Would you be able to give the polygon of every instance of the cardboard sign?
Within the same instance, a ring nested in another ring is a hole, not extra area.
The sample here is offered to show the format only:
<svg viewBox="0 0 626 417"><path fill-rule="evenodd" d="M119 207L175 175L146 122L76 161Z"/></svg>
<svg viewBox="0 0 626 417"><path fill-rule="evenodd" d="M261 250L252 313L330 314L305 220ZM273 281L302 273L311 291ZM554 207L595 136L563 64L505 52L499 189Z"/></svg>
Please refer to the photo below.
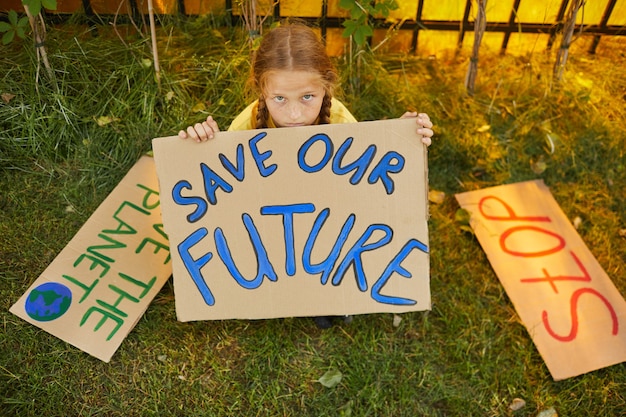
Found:
<svg viewBox="0 0 626 417"><path fill-rule="evenodd" d="M231 132L221 132L213 139L202 144L173 137L153 139L153 147L161 191L164 224L171 243L177 316L180 321L240 318L244 319L414 311L430 309L428 236L427 223L427 176L424 146L415 133L415 121L409 119L359 123Z"/></svg>
<svg viewBox="0 0 626 417"><path fill-rule="evenodd" d="M471 226L494 269L555 380L561 380L626 361L626 302L568 220L542 181L532 181L501 186L455 195L459 205L471 213Z"/></svg>
<svg viewBox="0 0 626 417"><path fill-rule="evenodd" d="M158 185L153 158L145 156L141 158L60 253L18 301L9 309L12 313L101 360L108 362L123 340L133 328L152 300L171 274L171 263L168 240L162 225Z"/></svg>

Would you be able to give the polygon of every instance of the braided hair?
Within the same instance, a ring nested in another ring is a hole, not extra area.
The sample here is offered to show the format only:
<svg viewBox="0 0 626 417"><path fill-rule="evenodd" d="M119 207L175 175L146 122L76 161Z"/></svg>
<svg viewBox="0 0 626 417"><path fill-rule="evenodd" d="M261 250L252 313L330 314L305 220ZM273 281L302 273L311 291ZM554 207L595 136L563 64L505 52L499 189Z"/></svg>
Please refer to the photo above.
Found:
<svg viewBox="0 0 626 417"><path fill-rule="evenodd" d="M330 124L330 114L331 102L338 77L336 70L326 52L324 45L313 30L303 23L290 23L276 27L269 31L263 38L254 56L250 84L259 96L256 123L256 128L268 128L269 112L265 103L264 94L268 76L273 71L304 71L318 73L325 92L318 120L319 124Z"/></svg>

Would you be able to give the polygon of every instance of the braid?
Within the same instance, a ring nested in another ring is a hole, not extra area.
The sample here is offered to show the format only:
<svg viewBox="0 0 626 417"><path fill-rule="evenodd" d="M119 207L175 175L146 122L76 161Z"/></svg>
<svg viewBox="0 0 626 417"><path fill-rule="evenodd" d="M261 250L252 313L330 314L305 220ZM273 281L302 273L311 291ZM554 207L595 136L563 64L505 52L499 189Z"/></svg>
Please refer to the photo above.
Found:
<svg viewBox="0 0 626 417"><path fill-rule="evenodd" d="M323 100L319 115L319 124L330 124L330 116L331 104L331 99L330 94L326 93Z"/></svg>
<svg viewBox="0 0 626 417"><path fill-rule="evenodd" d="M268 110L263 96L261 96L258 101L257 113L256 118L256 129L267 128L268 116Z"/></svg>

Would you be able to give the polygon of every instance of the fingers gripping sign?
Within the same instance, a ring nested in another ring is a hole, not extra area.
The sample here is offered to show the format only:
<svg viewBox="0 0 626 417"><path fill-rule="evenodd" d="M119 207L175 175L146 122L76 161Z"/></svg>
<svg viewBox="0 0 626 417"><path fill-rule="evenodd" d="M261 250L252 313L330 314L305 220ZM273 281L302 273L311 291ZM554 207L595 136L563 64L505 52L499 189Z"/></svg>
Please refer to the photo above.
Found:
<svg viewBox="0 0 626 417"><path fill-rule="evenodd" d="M208 116L206 120L201 123L197 123L194 125L190 126L185 130L179 130L178 136L182 139L191 139L197 142L203 142L214 138L215 133L220 131L219 127L217 123L212 116Z"/></svg>

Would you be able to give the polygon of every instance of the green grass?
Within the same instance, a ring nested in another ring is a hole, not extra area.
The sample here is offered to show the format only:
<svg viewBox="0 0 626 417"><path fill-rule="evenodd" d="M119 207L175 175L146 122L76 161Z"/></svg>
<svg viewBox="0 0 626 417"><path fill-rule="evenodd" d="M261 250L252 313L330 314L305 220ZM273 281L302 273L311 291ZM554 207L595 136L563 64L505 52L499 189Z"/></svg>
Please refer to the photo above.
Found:
<svg viewBox="0 0 626 417"><path fill-rule="evenodd" d="M540 178L545 181L569 219L581 217L580 234L621 292L626 295L626 242L621 234L626 228L626 123L624 69L626 45L619 39L594 56L572 54L563 84L551 85L551 58L542 54L523 57L483 55L474 98L466 96L462 85L468 60L463 56L443 61L392 55L363 57L358 83L344 89L345 100L361 120L397 117L407 108L428 112L436 124L436 136L429 152L430 187L447 193L443 203L430 205L432 311L406 314L396 328L390 314L359 315L352 323L321 332L310 319L292 318L252 321L176 322L172 284L168 281L108 365L10 314L8 310L77 231L143 152L149 151L152 137L173 135L181 128L212 113L224 129L245 104L248 51L236 28L215 29L209 18L166 23L158 34L163 75L159 86L154 76L148 40L122 26L124 44L110 27L99 26L97 32L69 24L50 30L47 44L58 87L41 75L38 83L32 47L19 43L2 47L0 62L0 92L16 95L9 103L0 103L0 415L13 416L225 416L534 416L551 406L562 416L614 416L626 414L626 369L623 363L563 381L554 382L475 238L457 224L454 193L507 183ZM337 387L327 388L316 381L328 370L338 370L344 375ZM342 59L338 60L346 86L354 75ZM525 400L527 406L513 413L508 406L516 396Z"/></svg>

